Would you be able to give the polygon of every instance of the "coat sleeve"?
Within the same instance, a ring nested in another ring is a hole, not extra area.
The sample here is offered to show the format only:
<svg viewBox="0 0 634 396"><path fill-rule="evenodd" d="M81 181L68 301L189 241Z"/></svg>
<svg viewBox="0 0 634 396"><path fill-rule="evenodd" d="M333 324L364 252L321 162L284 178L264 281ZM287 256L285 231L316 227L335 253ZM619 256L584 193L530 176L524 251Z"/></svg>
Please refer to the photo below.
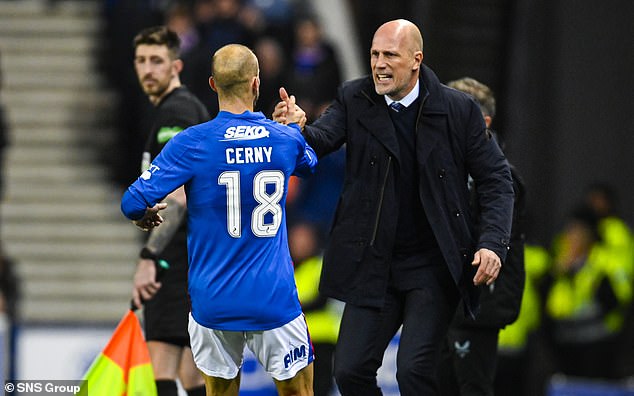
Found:
<svg viewBox="0 0 634 396"><path fill-rule="evenodd" d="M486 132L480 111L476 104L472 103L469 113L466 159L467 170L477 185L477 199L480 217L477 222L479 226L479 235L477 249L484 248L494 251L501 259L505 260L510 241L514 194L512 178L509 164L495 140Z"/></svg>
<svg viewBox="0 0 634 396"><path fill-rule="evenodd" d="M343 145L346 139L347 119L344 95L345 86L341 86L338 90L336 98L318 119L311 125L305 127L303 133L308 143L314 150L319 158L337 150Z"/></svg>

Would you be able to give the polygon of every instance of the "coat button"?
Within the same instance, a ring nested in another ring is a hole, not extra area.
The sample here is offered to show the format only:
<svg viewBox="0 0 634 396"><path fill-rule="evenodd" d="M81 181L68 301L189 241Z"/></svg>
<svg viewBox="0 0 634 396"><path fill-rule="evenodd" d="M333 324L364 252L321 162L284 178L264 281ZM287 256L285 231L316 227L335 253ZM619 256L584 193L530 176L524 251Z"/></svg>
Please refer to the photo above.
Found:
<svg viewBox="0 0 634 396"><path fill-rule="evenodd" d="M446 173L446 171L443 167L443 169L440 169L438 173L438 177L441 179L443 179Z"/></svg>
<svg viewBox="0 0 634 396"><path fill-rule="evenodd" d="M460 217L460 212L459 211L455 211L454 215L457 217Z"/></svg>

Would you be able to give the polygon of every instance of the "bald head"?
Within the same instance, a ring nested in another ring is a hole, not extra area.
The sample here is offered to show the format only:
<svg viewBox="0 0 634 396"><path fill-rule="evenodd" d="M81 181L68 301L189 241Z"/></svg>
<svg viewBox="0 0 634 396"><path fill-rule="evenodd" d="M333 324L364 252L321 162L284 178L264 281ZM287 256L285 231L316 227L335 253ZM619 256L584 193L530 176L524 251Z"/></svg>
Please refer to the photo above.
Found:
<svg viewBox="0 0 634 396"><path fill-rule="evenodd" d="M251 92L253 81L259 74L259 68L257 59L254 53L248 48L242 45L236 44L229 44L217 50L212 59L212 78L216 89L219 95L236 96L241 97Z"/></svg>
<svg viewBox="0 0 634 396"><path fill-rule="evenodd" d="M413 52L418 51L423 51L423 40L421 32L415 24L410 21L403 19L398 19L396 20L388 21L379 27L375 33L375 37L378 35L385 35L392 38L394 40L399 42L408 50Z"/></svg>
<svg viewBox="0 0 634 396"><path fill-rule="evenodd" d="M379 27L375 33L372 42L370 63L376 92L380 95L386 95L394 100L400 100L414 88L418 80L423 56L422 48L423 42L419 29L410 21L400 19L387 22Z"/></svg>

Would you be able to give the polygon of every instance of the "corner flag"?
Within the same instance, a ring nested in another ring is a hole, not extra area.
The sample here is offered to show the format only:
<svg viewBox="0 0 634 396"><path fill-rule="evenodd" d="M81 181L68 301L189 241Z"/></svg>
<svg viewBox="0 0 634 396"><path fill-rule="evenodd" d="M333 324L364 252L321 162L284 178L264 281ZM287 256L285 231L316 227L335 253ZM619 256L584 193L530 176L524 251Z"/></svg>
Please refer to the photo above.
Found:
<svg viewBox="0 0 634 396"><path fill-rule="evenodd" d="M157 396L157 392L149 354L138 319L132 310L129 310L118 325L107 345L94 361L85 376L83 384L77 395L104 396Z"/></svg>

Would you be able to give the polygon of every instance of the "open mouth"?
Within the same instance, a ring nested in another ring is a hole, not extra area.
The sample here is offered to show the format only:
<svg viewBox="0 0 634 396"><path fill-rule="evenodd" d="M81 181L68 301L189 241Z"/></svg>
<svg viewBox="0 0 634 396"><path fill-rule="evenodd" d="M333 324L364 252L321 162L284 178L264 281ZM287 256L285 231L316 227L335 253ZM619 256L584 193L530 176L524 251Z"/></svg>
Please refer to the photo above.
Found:
<svg viewBox="0 0 634 396"><path fill-rule="evenodd" d="M386 82L391 80L392 79L392 75L390 74L376 74L376 80L379 82Z"/></svg>

